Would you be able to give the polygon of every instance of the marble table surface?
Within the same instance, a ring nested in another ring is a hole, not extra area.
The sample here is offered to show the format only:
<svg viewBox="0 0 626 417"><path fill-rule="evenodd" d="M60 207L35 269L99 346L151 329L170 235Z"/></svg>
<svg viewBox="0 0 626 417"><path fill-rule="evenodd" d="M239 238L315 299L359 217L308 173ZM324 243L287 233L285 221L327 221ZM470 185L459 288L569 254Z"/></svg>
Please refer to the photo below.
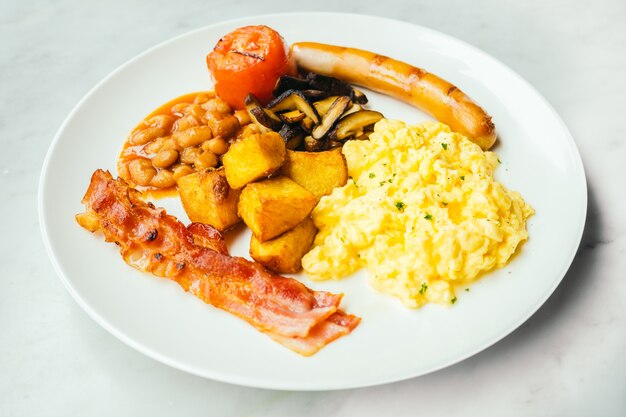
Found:
<svg viewBox="0 0 626 417"><path fill-rule="evenodd" d="M47 1L0 1L0 225L0 264L4 272L0 278L0 416L154 416L177 415L262 416L377 415L479 416L626 416L626 174L626 117L626 4L623 0L571 1L437 1L344 2L319 0L303 9L371 14L400 19L439 30L481 48L517 71L543 94L563 118L578 145L587 172L589 204L586 228L577 256L559 288L530 320L496 345L456 365L422 377L377 387L331 392L284 392L238 387L191 376L147 358L111 336L81 310L57 278L43 247L37 217L37 186L42 163L55 132L75 104L97 82L122 63L154 44L198 27L236 17L302 9L293 1L204 0L154 1L114 0L102 2L69 0Z"/></svg>

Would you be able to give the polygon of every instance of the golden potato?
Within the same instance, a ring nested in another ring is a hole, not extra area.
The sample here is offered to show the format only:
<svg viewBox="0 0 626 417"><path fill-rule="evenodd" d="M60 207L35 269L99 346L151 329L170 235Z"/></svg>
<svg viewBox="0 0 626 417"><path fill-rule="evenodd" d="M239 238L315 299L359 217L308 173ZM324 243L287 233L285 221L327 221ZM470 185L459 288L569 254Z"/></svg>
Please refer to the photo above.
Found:
<svg viewBox="0 0 626 417"><path fill-rule="evenodd" d="M249 183L265 177L273 173L281 167L285 159L285 143L281 136L275 132L267 132L269 133L255 134L246 137L232 144L229 149L223 157L223 163L227 180L231 187L235 189L240 189Z"/></svg>
<svg viewBox="0 0 626 417"><path fill-rule="evenodd" d="M184 209L191 221L208 224L219 230L223 231L237 223L242 219L238 216L237 205L241 191L232 189L226 179L223 167L216 169L209 169L197 172L193 174L180 177L177 181L180 198Z"/></svg>
<svg viewBox="0 0 626 417"><path fill-rule="evenodd" d="M300 223L292 229L273 239L265 242L261 242L252 234L250 245L250 256L256 261L260 263L269 269L279 273L293 273L298 272L301 268L301 259L309 250L313 242L317 230L311 218L307 217Z"/></svg>
<svg viewBox="0 0 626 417"><path fill-rule="evenodd" d="M330 194L335 187L346 185L348 174L346 162L340 148L336 148L331 150L320 152L307 152L287 150L286 158L281 172L294 181L314 194L318 201L322 196Z"/></svg>
<svg viewBox="0 0 626 417"><path fill-rule="evenodd" d="M260 242L265 242L293 228L309 215L316 203L315 196L303 187L286 177L277 177L249 184L242 191L238 206L238 213Z"/></svg>

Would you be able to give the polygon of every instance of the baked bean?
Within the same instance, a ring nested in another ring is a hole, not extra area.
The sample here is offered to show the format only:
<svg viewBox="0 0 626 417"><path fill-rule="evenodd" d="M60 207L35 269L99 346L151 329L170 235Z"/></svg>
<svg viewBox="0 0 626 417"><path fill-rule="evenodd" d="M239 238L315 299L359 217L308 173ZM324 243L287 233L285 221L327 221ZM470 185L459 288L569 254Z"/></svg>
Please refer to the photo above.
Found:
<svg viewBox="0 0 626 417"><path fill-rule="evenodd" d="M226 140L234 136L240 128L239 122L237 118L231 115L232 116L226 116L220 119L212 119L208 120L208 125L213 133L213 136L218 136Z"/></svg>
<svg viewBox="0 0 626 417"><path fill-rule="evenodd" d="M176 141L178 145L184 148L201 144L204 141L212 138L213 134L211 128L207 126L196 126L181 132L178 132L173 135L174 140Z"/></svg>
<svg viewBox="0 0 626 417"><path fill-rule="evenodd" d="M149 185L151 181L156 174L156 169L152 165L148 159L142 158L138 158L129 162L128 167L131 179L137 184L143 186Z"/></svg>
<svg viewBox="0 0 626 417"><path fill-rule="evenodd" d="M180 158L183 163L192 165L196 159L200 154L201 153L200 149L192 147L188 148L184 148L180 154Z"/></svg>
<svg viewBox="0 0 626 417"><path fill-rule="evenodd" d="M200 93L195 97L194 102L196 104L203 104L212 99L215 97L214 93Z"/></svg>
<svg viewBox="0 0 626 417"><path fill-rule="evenodd" d="M178 179L184 176L192 174L196 171L190 166L185 164L181 164L173 168L173 177L175 181L178 181Z"/></svg>
<svg viewBox="0 0 626 417"><path fill-rule="evenodd" d="M183 131L188 129L199 125L199 123L197 119L190 115L185 116L179 119L174 123L172 131L173 133Z"/></svg>
<svg viewBox="0 0 626 417"><path fill-rule="evenodd" d="M209 122L215 119L220 119L224 117L221 113L217 113L212 110L208 110L203 116L202 120L207 126Z"/></svg>
<svg viewBox="0 0 626 417"><path fill-rule="evenodd" d="M204 142L201 147L203 151L210 151L218 155L222 155L227 152L229 148L229 144L225 140L220 137L217 137Z"/></svg>
<svg viewBox="0 0 626 417"><path fill-rule="evenodd" d="M147 143L142 149L145 154L155 154L159 152L162 148L165 140L165 138L161 137Z"/></svg>
<svg viewBox="0 0 626 417"><path fill-rule="evenodd" d="M215 98L208 101L202 105L202 108L209 112L224 114L222 115L230 114L232 111L231 107L224 101L218 98Z"/></svg>
<svg viewBox="0 0 626 417"><path fill-rule="evenodd" d="M216 155L209 151L205 151L198 156L194 162L194 166L197 170L215 167L218 163L218 159Z"/></svg>
<svg viewBox="0 0 626 417"><path fill-rule="evenodd" d="M150 186L151 185L155 187L164 189L165 188L169 188L174 186L176 182L173 175L172 171L166 169L162 169L154 176L150 182Z"/></svg>
<svg viewBox="0 0 626 417"><path fill-rule="evenodd" d="M190 104L185 108L184 113L185 115L189 115L193 116L196 120L201 120L203 117L205 112L203 108L200 105L196 104Z"/></svg>
<svg viewBox="0 0 626 417"><path fill-rule="evenodd" d="M169 167L174 164L177 160L179 155L176 150L171 149L169 150L163 150L156 154L152 160L153 166L157 168L165 168Z"/></svg>
<svg viewBox="0 0 626 417"><path fill-rule="evenodd" d="M172 106L171 108L171 112L176 115L180 117L181 115L182 117L184 113L184 109L188 106L188 103L187 103L181 102L183 103L178 103Z"/></svg>
<svg viewBox="0 0 626 417"><path fill-rule="evenodd" d="M157 138L165 135L165 131L163 128L155 127L148 127L138 131L133 134L129 140L129 143L133 145L143 145Z"/></svg>
<svg viewBox="0 0 626 417"><path fill-rule="evenodd" d="M178 146L176 142L173 138L169 137L165 137L164 139L163 137L163 145L161 149L162 150L168 150L172 149L178 151L182 150L182 148Z"/></svg>
<svg viewBox="0 0 626 417"><path fill-rule="evenodd" d="M259 133L260 129L250 121L247 111L232 109L227 103L215 96L215 92L204 92L182 96L176 100L165 104L144 120L129 137L118 161L118 174L134 185L161 188L170 188L180 178L200 170L221 165L222 156L229 150L229 141L241 132L252 134Z"/></svg>
<svg viewBox="0 0 626 417"><path fill-rule="evenodd" d="M237 119L238 120L240 125L243 126L249 124L251 121L250 117L247 111L245 110L239 110L235 111L234 115Z"/></svg>
<svg viewBox="0 0 626 417"><path fill-rule="evenodd" d="M159 127L164 129L168 132L171 128L175 120L172 116L166 115L157 115L149 118L145 120L145 124L151 127Z"/></svg>

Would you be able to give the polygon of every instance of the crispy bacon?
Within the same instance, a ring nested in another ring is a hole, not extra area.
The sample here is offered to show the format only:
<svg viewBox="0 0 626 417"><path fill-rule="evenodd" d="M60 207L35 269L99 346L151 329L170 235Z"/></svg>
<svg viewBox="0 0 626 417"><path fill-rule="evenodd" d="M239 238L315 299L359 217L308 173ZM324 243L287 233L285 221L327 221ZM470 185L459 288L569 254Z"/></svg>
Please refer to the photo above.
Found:
<svg viewBox="0 0 626 417"><path fill-rule="evenodd" d="M313 327L305 338L295 337L287 337L274 333L268 333L273 339L288 348L305 356L309 356L314 354L326 345L342 336L349 334L360 322L360 318L350 315L339 310L325 320Z"/></svg>
<svg viewBox="0 0 626 417"><path fill-rule="evenodd" d="M229 255L223 237L218 231L207 225L194 223L187 227L164 210L142 200L140 193L127 185L123 179L113 179L109 172L97 170L92 176L90 185L83 199L87 211L76 216L78 224L93 232L101 229L106 240L118 244L123 258L132 267L177 281L182 287L207 303L237 315L288 348L306 356L311 355L337 338L350 333L361 320L357 317L338 310L342 295L311 290L297 280L272 274L257 263Z"/></svg>

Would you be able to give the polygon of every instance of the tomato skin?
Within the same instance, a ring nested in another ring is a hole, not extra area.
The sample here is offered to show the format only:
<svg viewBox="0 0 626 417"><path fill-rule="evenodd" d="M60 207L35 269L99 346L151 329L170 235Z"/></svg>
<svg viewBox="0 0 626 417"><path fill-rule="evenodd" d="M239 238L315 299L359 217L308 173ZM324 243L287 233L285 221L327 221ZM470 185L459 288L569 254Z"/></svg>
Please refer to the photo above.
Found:
<svg viewBox="0 0 626 417"><path fill-rule="evenodd" d="M232 107L238 109L244 109L244 98L251 92L258 97L262 104L266 104L272 97L272 91L278 78L282 75L287 74L295 75L296 69L295 64L290 56L288 48L279 33L265 25L241 27L220 38L213 51L206 56L207 65L215 84L215 93Z"/></svg>

